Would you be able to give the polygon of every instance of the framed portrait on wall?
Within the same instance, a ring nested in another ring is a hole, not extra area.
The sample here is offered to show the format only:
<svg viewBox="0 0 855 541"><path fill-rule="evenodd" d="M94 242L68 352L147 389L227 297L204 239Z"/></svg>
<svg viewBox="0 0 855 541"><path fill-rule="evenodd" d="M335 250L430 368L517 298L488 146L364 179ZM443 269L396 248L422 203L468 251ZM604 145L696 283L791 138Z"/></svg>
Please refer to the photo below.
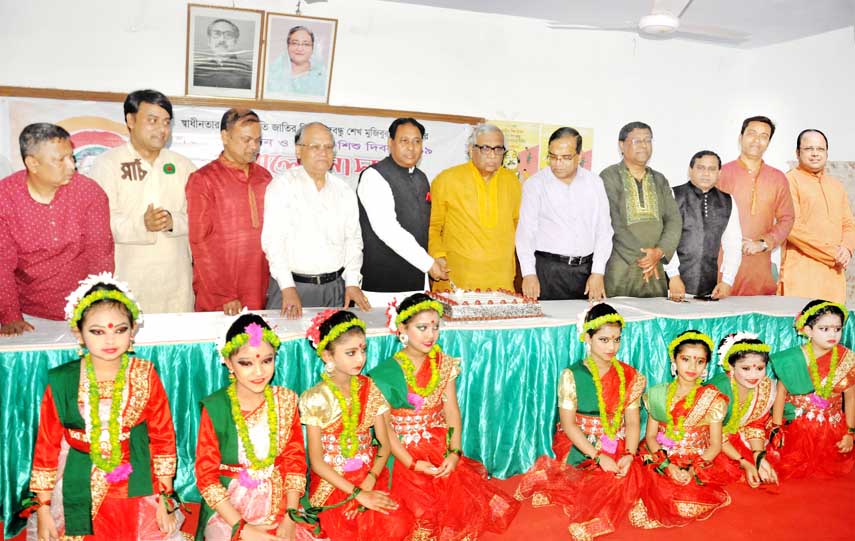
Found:
<svg viewBox="0 0 855 541"><path fill-rule="evenodd" d="M327 103L332 74L337 24L337 19L318 18L274 13L266 13L266 31L264 68L263 99L269 99Z"/></svg>
<svg viewBox="0 0 855 541"><path fill-rule="evenodd" d="M186 81L185 90L187 95L257 99L259 86L259 71L263 33L263 11L188 4L186 70Z"/></svg>

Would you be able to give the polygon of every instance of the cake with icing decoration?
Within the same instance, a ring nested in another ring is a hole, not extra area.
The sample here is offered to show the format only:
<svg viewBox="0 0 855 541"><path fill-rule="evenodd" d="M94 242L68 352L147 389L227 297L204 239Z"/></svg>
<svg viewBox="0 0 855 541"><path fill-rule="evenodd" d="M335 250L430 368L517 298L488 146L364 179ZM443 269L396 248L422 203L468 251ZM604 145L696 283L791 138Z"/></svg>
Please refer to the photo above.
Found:
<svg viewBox="0 0 855 541"><path fill-rule="evenodd" d="M444 306L444 318L450 320L489 320L543 317L542 305L535 299L523 296L508 290L469 290L457 289L453 291L433 292L429 294Z"/></svg>

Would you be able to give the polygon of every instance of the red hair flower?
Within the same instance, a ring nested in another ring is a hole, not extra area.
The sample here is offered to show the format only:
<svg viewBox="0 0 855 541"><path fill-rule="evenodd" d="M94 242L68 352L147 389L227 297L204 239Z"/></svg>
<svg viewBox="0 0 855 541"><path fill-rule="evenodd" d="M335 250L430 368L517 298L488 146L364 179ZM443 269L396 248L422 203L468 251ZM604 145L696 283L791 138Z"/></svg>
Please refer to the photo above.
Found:
<svg viewBox="0 0 855 541"><path fill-rule="evenodd" d="M425 199L426 202L431 202L431 193L429 192L427 192Z"/></svg>
<svg viewBox="0 0 855 541"><path fill-rule="evenodd" d="M311 321L309 328L307 329L306 336L315 348L320 343L320 326L334 314L339 311L335 309L328 309L317 314Z"/></svg>

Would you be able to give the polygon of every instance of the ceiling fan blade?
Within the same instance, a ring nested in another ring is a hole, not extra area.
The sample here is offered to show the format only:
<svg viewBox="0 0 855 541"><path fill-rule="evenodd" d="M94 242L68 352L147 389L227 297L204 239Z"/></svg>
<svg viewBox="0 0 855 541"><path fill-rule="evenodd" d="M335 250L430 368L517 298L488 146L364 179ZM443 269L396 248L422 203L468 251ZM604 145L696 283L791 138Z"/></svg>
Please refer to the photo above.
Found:
<svg viewBox="0 0 855 541"><path fill-rule="evenodd" d="M612 31L637 31L637 27L633 23L618 25L602 25L584 24L566 23L550 22L546 24L549 29L564 30L589 30Z"/></svg>
<svg viewBox="0 0 855 541"><path fill-rule="evenodd" d="M676 33L676 37L685 37L688 39L694 39L714 42L738 44L742 43L750 39L751 34L719 27L692 25L681 25L679 29Z"/></svg>

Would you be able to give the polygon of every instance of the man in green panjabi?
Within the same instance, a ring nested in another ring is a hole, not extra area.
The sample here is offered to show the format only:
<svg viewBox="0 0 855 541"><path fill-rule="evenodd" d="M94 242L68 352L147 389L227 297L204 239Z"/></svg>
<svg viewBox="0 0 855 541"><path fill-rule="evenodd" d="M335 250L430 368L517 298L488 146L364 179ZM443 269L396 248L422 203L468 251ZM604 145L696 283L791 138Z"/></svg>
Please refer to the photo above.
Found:
<svg viewBox="0 0 855 541"><path fill-rule="evenodd" d="M663 267L662 259L669 260L673 255L679 242L682 230L682 219L668 181L664 175L647 166L653 147L652 128L643 122L630 122L619 131L619 146L623 157L622 161L606 168L600 173L609 202L612 226L614 231L612 252L605 270L605 287L607 296L656 297L667 296L668 283Z"/></svg>

